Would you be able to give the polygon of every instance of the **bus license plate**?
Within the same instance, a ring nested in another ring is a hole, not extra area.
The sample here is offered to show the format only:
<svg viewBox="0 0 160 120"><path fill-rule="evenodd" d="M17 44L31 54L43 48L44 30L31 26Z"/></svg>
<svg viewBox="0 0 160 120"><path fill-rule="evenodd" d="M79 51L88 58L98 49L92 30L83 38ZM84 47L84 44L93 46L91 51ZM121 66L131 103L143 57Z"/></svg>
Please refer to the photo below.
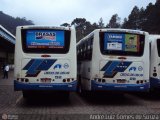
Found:
<svg viewBox="0 0 160 120"><path fill-rule="evenodd" d="M118 83L126 83L126 80L122 79L118 79L117 82Z"/></svg>
<svg viewBox="0 0 160 120"><path fill-rule="evenodd" d="M51 80L49 80L41 79L41 82L44 83L51 83Z"/></svg>

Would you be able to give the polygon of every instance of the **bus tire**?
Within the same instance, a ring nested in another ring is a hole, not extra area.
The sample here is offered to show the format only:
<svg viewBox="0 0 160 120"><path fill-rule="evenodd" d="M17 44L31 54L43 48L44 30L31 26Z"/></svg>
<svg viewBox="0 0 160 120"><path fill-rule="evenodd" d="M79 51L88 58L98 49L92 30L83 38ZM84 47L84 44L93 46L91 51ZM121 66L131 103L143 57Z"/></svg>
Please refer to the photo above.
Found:
<svg viewBox="0 0 160 120"><path fill-rule="evenodd" d="M23 97L25 99L29 98L30 94L29 95L29 91L22 91Z"/></svg>
<svg viewBox="0 0 160 120"><path fill-rule="evenodd" d="M83 96L85 92L82 87L81 80L81 76L79 74L78 79L79 77L78 82L77 90L78 94L80 94L82 96Z"/></svg>
<svg viewBox="0 0 160 120"><path fill-rule="evenodd" d="M63 95L64 99L69 99L70 93L71 92L64 92Z"/></svg>
<svg viewBox="0 0 160 120"><path fill-rule="evenodd" d="M79 94L82 94L82 90L81 85L78 85L78 90L77 90Z"/></svg>

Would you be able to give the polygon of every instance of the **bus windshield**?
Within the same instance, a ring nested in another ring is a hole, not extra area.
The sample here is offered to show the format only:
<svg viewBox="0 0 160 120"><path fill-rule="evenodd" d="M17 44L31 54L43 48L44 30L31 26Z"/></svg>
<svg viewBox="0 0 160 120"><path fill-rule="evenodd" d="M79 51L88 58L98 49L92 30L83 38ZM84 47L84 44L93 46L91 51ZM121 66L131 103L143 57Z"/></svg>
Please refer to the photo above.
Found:
<svg viewBox="0 0 160 120"><path fill-rule="evenodd" d="M160 58L160 46L159 48L160 44L160 39L157 39L157 45L158 55Z"/></svg>
<svg viewBox="0 0 160 120"><path fill-rule="evenodd" d="M117 32L119 33L109 32L100 32L100 45L101 53L104 55L116 55L133 56L142 56L143 54L144 49L145 37L144 35L135 34L127 33L121 33Z"/></svg>
<svg viewBox="0 0 160 120"><path fill-rule="evenodd" d="M70 41L70 36L71 32L66 30L62 30L44 29L45 30L39 29L23 29L21 34L22 36L22 47L24 52L27 53L67 53L69 51Z"/></svg>

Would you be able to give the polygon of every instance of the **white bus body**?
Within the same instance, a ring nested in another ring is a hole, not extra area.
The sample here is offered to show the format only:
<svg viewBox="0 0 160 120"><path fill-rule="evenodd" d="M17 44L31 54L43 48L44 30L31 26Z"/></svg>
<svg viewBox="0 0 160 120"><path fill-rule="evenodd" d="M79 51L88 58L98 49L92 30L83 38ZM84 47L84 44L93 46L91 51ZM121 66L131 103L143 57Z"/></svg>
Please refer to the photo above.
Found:
<svg viewBox="0 0 160 120"><path fill-rule="evenodd" d="M80 75L80 84L82 90L95 91L111 90L116 91L148 91L150 86L149 83L149 34L146 32L136 30L120 29L97 29L81 40L77 44L77 51L78 63L81 64L79 73Z"/></svg>
<svg viewBox="0 0 160 120"><path fill-rule="evenodd" d="M76 69L77 71L76 54L76 41L75 30L70 28L59 27L45 26L19 26L21 27L17 27L16 34L15 57L15 68L14 75L16 79L15 81L14 79L14 88L16 91L20 90L24 91L33 90L45 90L70 91L74 91L76 90L77 82L76 78L77 74Z"/></svg>
<svg viewBox="0 0 160 120"><path fill-rule="evenodd" d="M150 54L150 83L151 89L160 88L160 35L150 35L150 51L151 49Z"/></svg>

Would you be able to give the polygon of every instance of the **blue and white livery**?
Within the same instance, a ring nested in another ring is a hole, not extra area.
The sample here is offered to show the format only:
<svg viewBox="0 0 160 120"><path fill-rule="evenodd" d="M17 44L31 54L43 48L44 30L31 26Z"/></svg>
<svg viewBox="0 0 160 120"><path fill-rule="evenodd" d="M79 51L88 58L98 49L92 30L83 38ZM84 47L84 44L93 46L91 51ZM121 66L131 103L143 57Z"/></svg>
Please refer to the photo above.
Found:
<svg viewBox="0 0 160 120"><path fill-rule="evenodd" d="M78 71L80 76L80 87L82 90L95 91L103 91L107 90L116 91L148 91L150 86L149 81L149 34L146 32L136 30L120 29L97 29L81 40L77 44L78 63L80 70Z"/></svg>
<svg viewBox="0 0 160 120"><path fill-rule="evenodd" d="M43 90L64 91L74 91L76 90L77 82L76 78L77 74L76 69L77 71L76 54L76 41L75 30L70 28L59 27L45 26L19 26L21 27L17 27L16 35L15 58L15 71L14 73L16 80L14 80L14 88L16 91L21 90L24 94L28 91L35 90Z"/></svg>

